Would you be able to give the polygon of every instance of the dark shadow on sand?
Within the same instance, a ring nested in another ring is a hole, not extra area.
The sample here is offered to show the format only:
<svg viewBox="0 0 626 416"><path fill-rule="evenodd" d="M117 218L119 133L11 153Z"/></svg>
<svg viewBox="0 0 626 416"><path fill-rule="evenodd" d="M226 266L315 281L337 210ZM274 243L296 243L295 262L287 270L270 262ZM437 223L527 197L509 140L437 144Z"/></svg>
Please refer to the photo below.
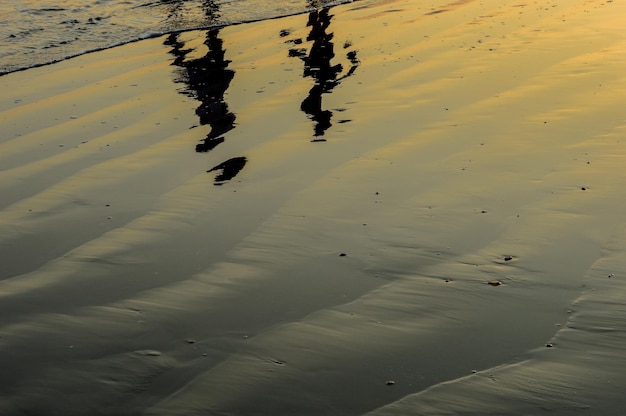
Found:
<svg viewBox="0 0 626 416"><path fill-rule="evenodd" d="M206 32L206 38L204 43L209 50L203 57L189 60L185 59L192 49L187 49L177 33L170 34L164 43L173 48L169 51L174 57L173 65L179 67L176 77L176 82L183 83L187 86L181 93L192 97L201 102L195 111L201 125L208 125L212 128L205 138L195 146L195 151L201 153L209 152L225 141L224 135L235 128L236 115L229 108L224 96L235 74L233 70L228 68L230 61L225 58L226 51L223 47L223 41L219 36L220 29L216 28ZM215 178L215 184L219 185L233 178L244 167L246 159L242 156L225 162L209 170L210 172L221 169L225 166L230 166L232 160L237 160L238 169L231 169ZM213 1L205 1L202 6L208 18L214 19L218 17L218 5ZM181 2L167 1L173 5Z"/></svg>
<svg viewBox="0 0 626 416"><path fill-rule="evenodd" d="M235 177L244 167L248 160L244 157L236 157L228 160L218 165L207 171L208 172L218 171L222 170L222 173L218 174L215 180L215 185L220 185L227 181L228 181Z"/></svg>
<svg viewBox="0 0 626 416"><path fill-rule="evenodd" d="M328 31L333 16L330 12L331 8L324 8L310 12L307 24L311 29L305 41L313 43L308 51L303 47L296 47L289 50L289 57L299 57L304 63L303 77L311 77L315 81L307 96L302 102L300 108L314 123L314 142L325 141L322 137L332 125L331 120L333 116L333 112L322 107L322 95L329 93L344 79L353 75L360 63L356 50L346 51L346 57L350 63L350 68L342 75L344 67L341 63L333 64L332 60L335 56L333 39L334 33ZM303 43L301 39L293 39L286 41L298 46ZM352 45L347 40L342 47L348 50ZM287 36L288 32L281 32L281 36ZM341 120L345 122L349 120Z"/></svg>

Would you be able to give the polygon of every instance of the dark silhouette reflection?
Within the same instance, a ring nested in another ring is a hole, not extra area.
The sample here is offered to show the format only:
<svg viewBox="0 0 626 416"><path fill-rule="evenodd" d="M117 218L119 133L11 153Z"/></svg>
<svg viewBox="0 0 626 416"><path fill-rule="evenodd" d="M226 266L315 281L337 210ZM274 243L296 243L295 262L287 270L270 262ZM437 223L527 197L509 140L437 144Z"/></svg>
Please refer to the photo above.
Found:
<svg viewBox="0 0 626 416"><path fill-rule="evenodd" d="M188 90L183 92L194 97L201 103L196 112L202 125L208 125L212 128L203 141L196 146L196 152L208 152L224 141L222 136L234 128L236 116L230 111L224 99L224 95L236 73L228 68L230 61L225 59L225 53L222 40L218 37L219 29L212 29L207 32L205 44L208 48L207 54L203 57L188 61L184 60L190 51L185 49L183 44L179 42L177 34L171 34L165 42L173 48L171 52L175 57L173 64L183 68L179 75L179 81L188 84Z"/></svg>
<svg viewBox="0 0 626 416"><path fill-rule="evenodd" d="M206 34L205 44L208 50L205 56L187 61L187 56L193 50L185 48L185 44L181 42L179 34L172 34L166 39L165 44L172 47L171 53L174 57L173 65L179 67L178 76L176 81L187 85L187 89L180 92L199 100L200 104L195 111L201 125L208 125L211 129L204 139L196 145L195 151L203 153L211 151L225 140L224 135L235 128L236 115L230 111L224 96L236 72L228 68L231 61L225 59L226 52L223 47L223 42L219 35L219 29L211 29ZM216 185L220 185L225 181L232 179L243 167L247 161L244 157L230 159L207 172L223 169L225 171L215 179ZM218 6L212 1L203 2L207 15L216 16Z"/></svg>
<svg viewBox="0 0 626 416"><path fill-rule="evenodd" d="M218 171L221 170L222 172L216 177L215 181L215 185L222 185L222 183L231 179L235 177L243 168L247 162L247 159L244 157L236 157L228 160L218 165L207 171L208 172Z"/></svg>
<svg viewBox="0 0 626 416"><path fill-rule="evenodd" d="M306 39L313 42L307 55L306 48L292 48L289 52L289 57L299 57L304 63L303 77L312 77L315 82L308 95L301 103L301 109L314 123L314 141L326 141L318 137L323 136L332 125L331 120L333 113L329 110L324 110L322 106L322 94L329 93L344 79L354 74L359 64L356 51L347 51L346 56L351 66L345 74L341 75L344 69L343 65L339 63L333 65L332 61L335 56L333 38L333 33L327 33L332 17L330 13L330 8L317 9L309 14L307 26L312 28ZM288 41L298 45L302 43L301 38ZM351 47L350 42L344 42L344 50ZM286 36L285 32L281 32L281 36Z"/></svg>

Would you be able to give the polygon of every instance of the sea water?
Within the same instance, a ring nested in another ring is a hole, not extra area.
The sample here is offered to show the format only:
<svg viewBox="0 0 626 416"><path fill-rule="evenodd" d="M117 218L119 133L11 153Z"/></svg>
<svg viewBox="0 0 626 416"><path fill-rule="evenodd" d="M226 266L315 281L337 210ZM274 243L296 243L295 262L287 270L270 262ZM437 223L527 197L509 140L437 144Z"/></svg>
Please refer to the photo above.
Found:
<svg viewBox="0 0 626 416"><path fill-rule="evenodd" d="M350 0L126 0L74 0L61 2L49 0L2 0L0 4L0 75L58 61L89 52L99 50L134 41L178 31L207 28L273 18L306 12L312 9L345 2Z"/></svg>

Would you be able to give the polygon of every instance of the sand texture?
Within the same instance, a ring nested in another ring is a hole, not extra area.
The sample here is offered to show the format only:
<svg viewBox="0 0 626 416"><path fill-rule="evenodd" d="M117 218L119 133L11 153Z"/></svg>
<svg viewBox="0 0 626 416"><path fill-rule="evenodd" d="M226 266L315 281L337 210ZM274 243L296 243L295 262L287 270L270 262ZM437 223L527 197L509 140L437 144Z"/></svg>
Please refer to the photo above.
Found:
<svg viewBox="0 0 626 416"><path fill-rule="evenodd" d="M0 77L0 415L152 415L576 415L622 415L626 405L626 177L621 167L626 159L626 2L561 0L537 3L502 0L435 2L365 0L310 14L147 40Z"/></svg>

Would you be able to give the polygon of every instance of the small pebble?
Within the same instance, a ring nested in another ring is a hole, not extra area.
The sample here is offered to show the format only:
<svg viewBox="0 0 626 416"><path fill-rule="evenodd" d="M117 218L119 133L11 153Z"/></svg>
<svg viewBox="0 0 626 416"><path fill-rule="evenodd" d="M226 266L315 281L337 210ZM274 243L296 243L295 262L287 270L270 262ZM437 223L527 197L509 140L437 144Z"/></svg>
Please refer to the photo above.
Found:
<svg viewBox="0 0 626 416"><path fill-rule="evenodd" d="M389 386L394 385L395 383L395 381L391 380L387 380L385 384Z"/></svg>
<svg viewBox="0 0 626 416"><path fill-rule="evenodd" d="M339 255L340 257L344 257L348 255L345 253L340 253Z"/></svg>
<svg viewBox="0 0 626 416"><path fill-rule="evenodd" d="M546 347L551 348L554 346L552 343L548 343L547 342Z"/></svg>
<svg viewBox="0 0 626 416"><path fill-rule="evenodd" d="M513 259L513 256L508 255L504 257L505 262L506 261L509 261Z"/></svg>
<svg viewBox="0 0 626 416"><path fill-rule="evenodd" d="M497 280L492 280L488 282L489 285L494 286L499 286L503 284L501 281Z"/></svg>

